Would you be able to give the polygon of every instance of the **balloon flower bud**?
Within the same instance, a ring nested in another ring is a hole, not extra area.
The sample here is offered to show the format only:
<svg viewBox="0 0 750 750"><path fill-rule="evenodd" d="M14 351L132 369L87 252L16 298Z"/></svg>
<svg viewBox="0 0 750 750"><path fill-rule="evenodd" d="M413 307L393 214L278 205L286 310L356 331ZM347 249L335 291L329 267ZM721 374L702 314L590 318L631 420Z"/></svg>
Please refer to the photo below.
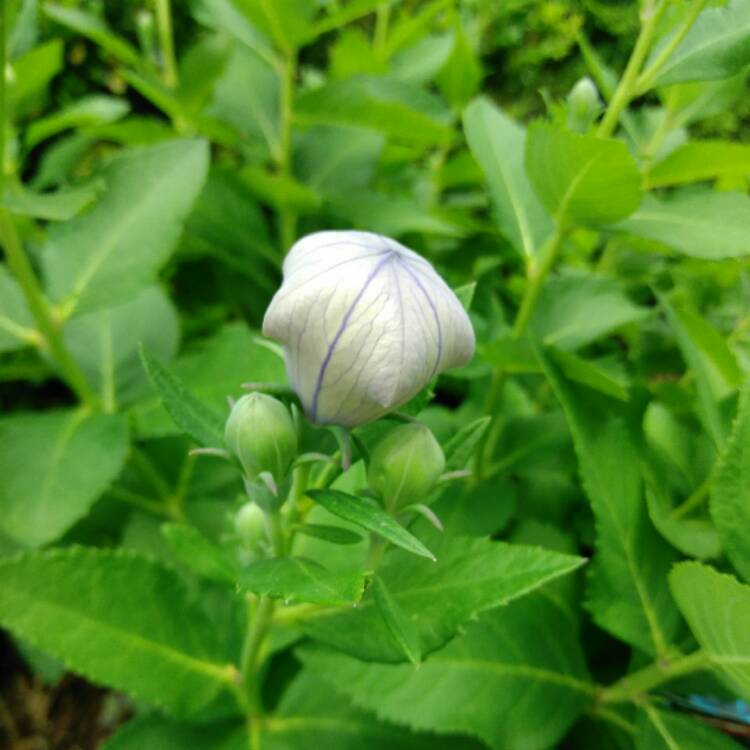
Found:
<svg viewBox="0 0 750 750"><path fill-rule="evenodd" d="M269 472L278 485L283 481L297 452L297 436L295 426L287 409L282 403L270 396L260 393L251 393L240 398L233 407L225 427L225 437L228 448L240 461L247 479L252 481L263 472Z"/></svg>
<svg viewBox="0 0 750 750"><path fill-rule="evenodd" d="M466 364L473 356L475 341L471 323L459 300L426 259L399 243L381 235L356 231L326 231L305 236L291 248L283 264L283 283L266 312L262 332L284 344L288 376L312 422L352 427L376 419L411 399L439 372Z"/></svg>
<svg viewBox="0 0 750 750"><path fill-rule="evenodd" d="M589 77L582 77L575 85L567 97L567 118L569 127L574 131L584 133L589 129L601 112L602 104L596 86Z"/></svg>
<svg viewBox="0 0 750 750"><path fill-rule="evenodd" d="M368 467L368 482L372 490L383 499L386 509L394 511L406 505L423 502L435 485L445 468L445 459L442 449L432 433L427 427L417 423L408 423L400 426L391 431L373 450Z"/></svg>
<svg viewBox="0 0 750 750"><path fill-rule="evenodd" d="M265 515L263 511L256 503L248 502L243 505L238 511L234 519L235 531L245 546L251 549L255 548L258 544L265 536Z"/></svg>

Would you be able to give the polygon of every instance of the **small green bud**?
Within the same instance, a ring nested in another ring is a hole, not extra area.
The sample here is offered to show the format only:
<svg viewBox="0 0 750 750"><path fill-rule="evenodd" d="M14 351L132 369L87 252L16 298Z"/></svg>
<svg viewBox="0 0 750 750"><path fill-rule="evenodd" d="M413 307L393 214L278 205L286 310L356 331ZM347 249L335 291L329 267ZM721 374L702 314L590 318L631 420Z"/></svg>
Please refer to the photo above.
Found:
<svg viewBox="0 0 750 750"><path fill-rule="evenodd" d="M567 97L567 117L568 125L574 132L586 133L602 110L602 104L596 86L589 77L582 77L575 85Z"/></svg>
<svg viewBox="0 0 750 750"><path fill-rule="evenodd" d="M375 448L372 452L368 470L368 480L370 488L378 495L384 499L386 509L392 512L406 505L423 502L445 469L445 459L442 449L432 433L427 427L417 423L408 423L400 426L391 431Z"/></svg>
<svg viewBox="0 0 750 750"><path fill-rule="evenodd" d="M250 549L255 549L259 543L265 536L265 525L264 512L256 503L248 502L243 505L237 513L234 520L235 530L243 545Z"/></svg>
<svg viewBox="0 0 750 750"><path fill-rule="evenodd" d="M286 407L279 401L270 396L260 393L251 393L240 398L233 407L225 427L225 437L228 449L240 460L246 479L253 481L263 472L268 472L278 485L282 483L297 453L297 436L294 423Z"/></svg>

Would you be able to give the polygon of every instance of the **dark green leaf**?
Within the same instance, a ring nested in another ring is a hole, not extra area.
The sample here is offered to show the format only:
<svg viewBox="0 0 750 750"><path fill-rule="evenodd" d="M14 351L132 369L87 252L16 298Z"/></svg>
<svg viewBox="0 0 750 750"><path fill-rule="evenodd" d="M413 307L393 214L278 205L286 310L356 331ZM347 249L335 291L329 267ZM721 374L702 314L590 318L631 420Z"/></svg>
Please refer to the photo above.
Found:
<svg viewBox="0 0 750 750"><path fill-rule="evenodd" d="M344 545L356 544L362 540L362 536L348 529L340 527L318 524L305 523L295 527L295 531L298 533L327 541L335 544Z"/></svg>
<svg viewBox="0 0 750 750"><path fill-rule="evenodd" d="M375 576L371 583L374 602L394 639L409 661L416 666L421 663L421 647L419 634L414 624L405 614L398 603L391 595L385 583L381 577Z"/></svg>
<svg viewBox="0 0 750 750"><path fill-rule="evenodd" d="M238 567L227 550L223 549L206 537L197 529L186 524L168 523L161 527L162 533L167 540L174 555L179 561L205 579L221 583L235 584L238 576Z"/></svg>

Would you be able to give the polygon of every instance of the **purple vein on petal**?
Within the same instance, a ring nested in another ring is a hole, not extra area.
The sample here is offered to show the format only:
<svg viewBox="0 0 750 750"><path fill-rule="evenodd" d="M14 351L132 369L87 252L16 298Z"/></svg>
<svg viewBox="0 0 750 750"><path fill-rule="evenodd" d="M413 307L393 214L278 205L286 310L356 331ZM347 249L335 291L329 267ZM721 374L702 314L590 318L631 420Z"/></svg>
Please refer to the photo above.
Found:
<svg viewBox="0 0 750 750"><path fill-rule="evenodd" d="M318 399L323 385L326 372L338 343L347 327L355 309L371 283L388 261L397 256L396 251L389 251L378 262L369 275L360 290L343 317L340 325L333 339L329 345L321 366L311 402L311 420L316 422L317 416Z"/></svg>
<svg viewBox="0 0 750 750"><path fill-rule="evenodd" d="M443 342L441 325L437 309L433 300L417 276L406 264L401 264L404 269L420 289L432 311L434 316L437 330L437 354L434 366L430 374L430 379L434 376L438 368L442 356Z"/></svg>

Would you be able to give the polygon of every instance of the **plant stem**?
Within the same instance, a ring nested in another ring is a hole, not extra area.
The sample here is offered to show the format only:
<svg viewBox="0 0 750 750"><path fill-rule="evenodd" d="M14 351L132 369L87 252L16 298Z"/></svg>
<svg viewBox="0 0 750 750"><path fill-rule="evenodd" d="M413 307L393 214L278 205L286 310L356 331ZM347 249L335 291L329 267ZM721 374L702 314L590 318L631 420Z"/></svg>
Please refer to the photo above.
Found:
<svg viewBox="0 0 750 750"><path fill-rule="evenodd" d="M176 88L178 84L178 74L175 55L172 25L171 0L154 0L157 26L161 57L162 76L165 84L172 89Z"/></svg>
<svg viewBox="0 0 750 750"><path fill-rule="evenodd" d="M707 668L711 662L708 655L701 651L697 651L691 654L670 660L659 661L641 670L626 676L611 686L602 689L598 696L599 703L616 703L633 700L639 695L647 692L677 677Z"/></svg>
<svg viewBox="0 0 750 750"><path fill-rule="evenodd" d="M250 626L243 646L240 665L245 684L251 700L251 706L254 717L262 716L263 709L259 683L259 673L262 651L266 637L271 626L275 602L269 598L264 596L259 598L256 606L250 616Z"/></svg>
<svg viewBox="0 0 750 750"><path fill-rule="evenodd" d="M711 486L712 475L709 475L684 502L672 510L671 515L674 518L681 518L689 514L698 507L708 498Z"/></svg>
<svg viewBox="0 0 750 750"><path fill-rule="evenodd" d="M667 7L667 0L658 0L656 7L653 7L653 2L647 2L641 17L642 21L640 31L634 48L622 77L618 85L597 131L597 135L602 138L610 137L615 129L623 112L637 92L636 83L642 66L651 48L658 24Z"/></svg>
<svg viewBox="0 0 750 750"><path fill-rule="evenodd" d="M294 87L297 70L297 51L290 51L281 65L280 116L280 143L279 168L282 175L287 176L292 176L292 144L291 139L292 131ZM297 216L295 211L285 204L280 207L279 214L279 234L282 252L287 252L296 239L297 227Z"/></svg>
<svg viewBox="0 0 750 750"><path fill-rule="evenodd" d="M657 55L653 61L638 77L634 86L636 96L644 93L650 88L661 70L684 39L707 4L707 0L694 0L689 12L675 34Z"/></svg>
<svg viewBox="0 0 750 750"><path fill-rule="evenodd" d="M542 285L557 260L566 232L558 223L554 232L543 245L538 257L532 260L528 267L528 281L514 323L511 334L513 339L520 339L526 332L538 300ZM505 371L498 366L493 372L483 411L491 416L491 421L477 450L477 459L475 475L477 480L484 478L486 463L491 457L499 435L498 406L505 378Z"/></svg>
<svg viewBox="0 0 750 750"><path fill-rule="evenodd" d="M390 19L390 0L386 0L378 5L376 12L376 19L373 37L373 49L376 60L380 62L385 62L386 58L386 44Z"/></svg>

